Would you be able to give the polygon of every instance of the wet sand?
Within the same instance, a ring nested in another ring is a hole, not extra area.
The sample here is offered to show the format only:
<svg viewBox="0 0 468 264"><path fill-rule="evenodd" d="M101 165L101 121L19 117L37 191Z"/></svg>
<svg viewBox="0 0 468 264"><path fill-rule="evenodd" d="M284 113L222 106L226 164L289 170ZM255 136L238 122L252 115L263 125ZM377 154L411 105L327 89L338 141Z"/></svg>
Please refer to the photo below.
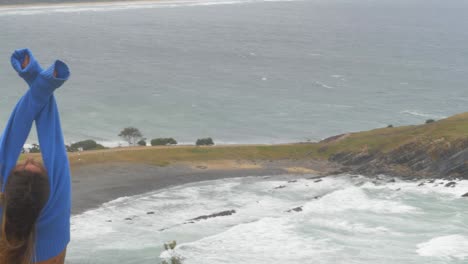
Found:
<svg viewBox="0 0 468 264"><path fill-rule="evenodd" d="M289 174L295 174L299 175L308 174L320 176L339 171L339 166L325 161L308 160L304 161L281 160L277 161L264 161L260 162L248 161L221 160L217 161L191 163L187 162L173 164L163 167L143 164L127 163L117 163L95 164L73 168L72 175L72 214L78 214L90 209L96 208L104 203L121 197L135 195L173 186L194 182L236 177L259 176Z"/></svg>

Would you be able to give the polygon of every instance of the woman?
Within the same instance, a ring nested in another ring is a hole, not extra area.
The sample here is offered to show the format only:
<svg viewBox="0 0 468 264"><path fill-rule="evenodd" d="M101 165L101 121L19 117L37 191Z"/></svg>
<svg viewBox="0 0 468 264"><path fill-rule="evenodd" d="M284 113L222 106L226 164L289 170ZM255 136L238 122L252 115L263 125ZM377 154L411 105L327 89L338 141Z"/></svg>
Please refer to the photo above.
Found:
<svg viewBox="0 0 468 264"><path fill-rule="evenodd" d="M70 74L67 65L60 61L56 61L49 69L43 70L28 49L14 51L11 60L12 66L27 83L29 88L15 107L0 139L1 207L0 264L64 263L65 253L67 245L70 240L70 223L71 193L69 165L64 144L57 107L53 92L67 80ZM33 121L35 120L44 166L32 160L27 160L24 164L15 165L31 129Z"/></svg>

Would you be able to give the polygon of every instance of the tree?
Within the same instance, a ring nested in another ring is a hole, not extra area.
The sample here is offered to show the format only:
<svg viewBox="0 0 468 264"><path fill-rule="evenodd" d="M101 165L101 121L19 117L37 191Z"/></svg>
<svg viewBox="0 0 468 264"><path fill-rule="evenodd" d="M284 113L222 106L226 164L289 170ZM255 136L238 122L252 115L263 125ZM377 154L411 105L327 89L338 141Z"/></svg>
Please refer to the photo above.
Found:
<svg viewBox="0 0 468 264"><path fill-rule="evenodd" d="M34 143L33 143L31 148L29 150L30 153L40 153L40 146L38 144Z"/></svg>
<svg viewBox="0 0 468 264"><path fill-rule="evenodd" d="M118 136L119 136L129 143L129 145L135 145L139 140L143 138L143 136L141 132L137 128L133 127L126 127L120 132Z"/></svg>
<svg viewBox="0 0 468 264"><path fill-rule="evenodd" d="M213 139L211 138L200 138L202 139L197 139L196 144L197 146L204 145L214 145Z"/></svg>
<svg viewBox="0 0 468 264"><path fill-rule="evenodd" d="M154 146L174 145L178 144L177 143L177 141L175 139L171 138L156 138L151 140L151 145Z"/></svg>

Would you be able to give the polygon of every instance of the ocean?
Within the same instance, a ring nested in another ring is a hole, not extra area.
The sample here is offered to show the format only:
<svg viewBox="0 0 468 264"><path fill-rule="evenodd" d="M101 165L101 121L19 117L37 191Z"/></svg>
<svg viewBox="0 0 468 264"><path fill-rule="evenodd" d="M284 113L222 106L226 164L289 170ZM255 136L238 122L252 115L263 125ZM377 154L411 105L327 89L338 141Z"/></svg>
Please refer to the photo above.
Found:
<svg viewBox="0 0 468 264"><path fill-rule="evenodd" d="M51 7L12 7L0 9L1 44L0 49L0 125L5 123L14 104L26 87L9 66L9 56L15 48L29 47L45 66L58 57L68 63L72 72L71 80L56 93L67 143L92 138L109 146L123 144L117 135L126 125L140 128L146 138L173 137L181 143L192 144L197 138L212 137L216 143L277 143L319 140L332 135L381 127L420 124L429 119L439 119L465 111L468 100L468 48L468 1L406 0L316 0L290 1L222 0L176 1L138 3L85 5L66 5ZM123 197L72 218L72 241L67 252L67 263L159 263L164 241L177 240L178 246L174 253L184 258L184 263L331 263L419 263L423 264L468 263L468 207L461 195L468 192L468 181L457 181L456 187L446 187L443 180L418 186L419 182L393 181L389 178L370 179L357 175L337 175L319 181L285 175L272 177L249 177L194 183L131 197ZM233 209L232 215L193 221L189 219ZM37 140L32 132L30 143Z"/></svg>
<svg viewBox="0 0 468 264"><path fill-rule="evenodd" d="M132 197L124 197L72 218L72 241L66 254L69 263L131 263L159 263L163 244L176 239L178 246L173 254L182 258L184 264L250 263L255 264L285 263L300 264L347 264L351 263L368 264L392 264L396 263L427 264L463 264L468 262L468 202L460 196L468 191L468 181L458 181L454 187L445 187L449 181L439 180L419 186L421 182L395 180L382 176L378 180L355 175L344 175L323 178L319 181L311 175L301 177L284 175L272 177L254 177L227 179L189 184ZM234 210L234 214L195 221L189 219Z"/></svg>
<svg viewBox="0 0 468 264"><path fill-rule="evenodd" d="M68 63L73 73L69 82L57 92L66 143L92 138L108 145L116 145L120 139L117 135L126 126L136 126L146 138L171 137L182 143L192 144L200 137L212 137L216 143L277 143L319 140L337 134L383 127L424 123L428 119L439 119L465 111L468 100L466 85L468 81L467 18L468 5L467 1L333 0L277 1L235 0L201 1L164 1L140 4L134 3L25 8L12 8L0 10L1 43L0 48L0 125L5 124L13 106L26 87L9 66L9 56L15 48L29 47L45 67L59 57ZM34 132L28 143L36 142Z"/></svg>

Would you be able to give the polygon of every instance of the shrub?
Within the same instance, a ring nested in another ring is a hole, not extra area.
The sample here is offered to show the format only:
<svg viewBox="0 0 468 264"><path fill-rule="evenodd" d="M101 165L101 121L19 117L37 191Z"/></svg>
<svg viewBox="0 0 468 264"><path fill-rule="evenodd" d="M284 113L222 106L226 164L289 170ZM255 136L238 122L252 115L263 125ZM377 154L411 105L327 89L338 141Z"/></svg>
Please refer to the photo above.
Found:
<svg viewBox="0 0 468 264"><path fill-rule="evenodd" d="M393 128L393 126L394 125L390 124L386 127L389 128Z"/></svg>
<svg viewBox="0 0 468 264"><path fill-rule="evenodd" d="M436 122L435 121L434 119L427 119L425 123L427 124L432 123Z"/></svg>
<svg viewBox="0 0 468 264"><path fill-rule="evenodd" d="M67 150L72 152L74 151L78 151L81 147L82 149L83 150L88 150L105 149L105 147L95 141L90 139L91 140L86 140L77 142L70 145Z"/></svg>
<svg viewBox="0 0 468 264"><path fill-rule="evenodd" d="M40 153L40 148L38 144L34 143L33 143L31 148L29 150L30 153Z"/></svg>
<svg viewBox="0 0 468 264"><path fill-rule="evenodd" d="M140 146L146 146L147 144L145 139L142 139L136 143Z"/></svg>
<svg viewBox="0 0 468 264"><path fill-rule="evenodd" d="M174 145L178 144L177 143L177 141L173 138L156 138L151 140L151 145L154 146Z"/></svg>
<svg viewBox="0 0 468 264"><path fill-rule="evenodd" d="M197 139L196 144L197 146L206 145L214 145L213 139L211 138L200 138L202 139Z"/></svg>
<svg viewBox="0 0 468 264"><path fill-rule="evenodd" d="M165 243L164 246L166 255L166 259L161 262L161 264L182 264L182 259L174 250L177 244L176 241L171 241L173 242Z"/></svg>

